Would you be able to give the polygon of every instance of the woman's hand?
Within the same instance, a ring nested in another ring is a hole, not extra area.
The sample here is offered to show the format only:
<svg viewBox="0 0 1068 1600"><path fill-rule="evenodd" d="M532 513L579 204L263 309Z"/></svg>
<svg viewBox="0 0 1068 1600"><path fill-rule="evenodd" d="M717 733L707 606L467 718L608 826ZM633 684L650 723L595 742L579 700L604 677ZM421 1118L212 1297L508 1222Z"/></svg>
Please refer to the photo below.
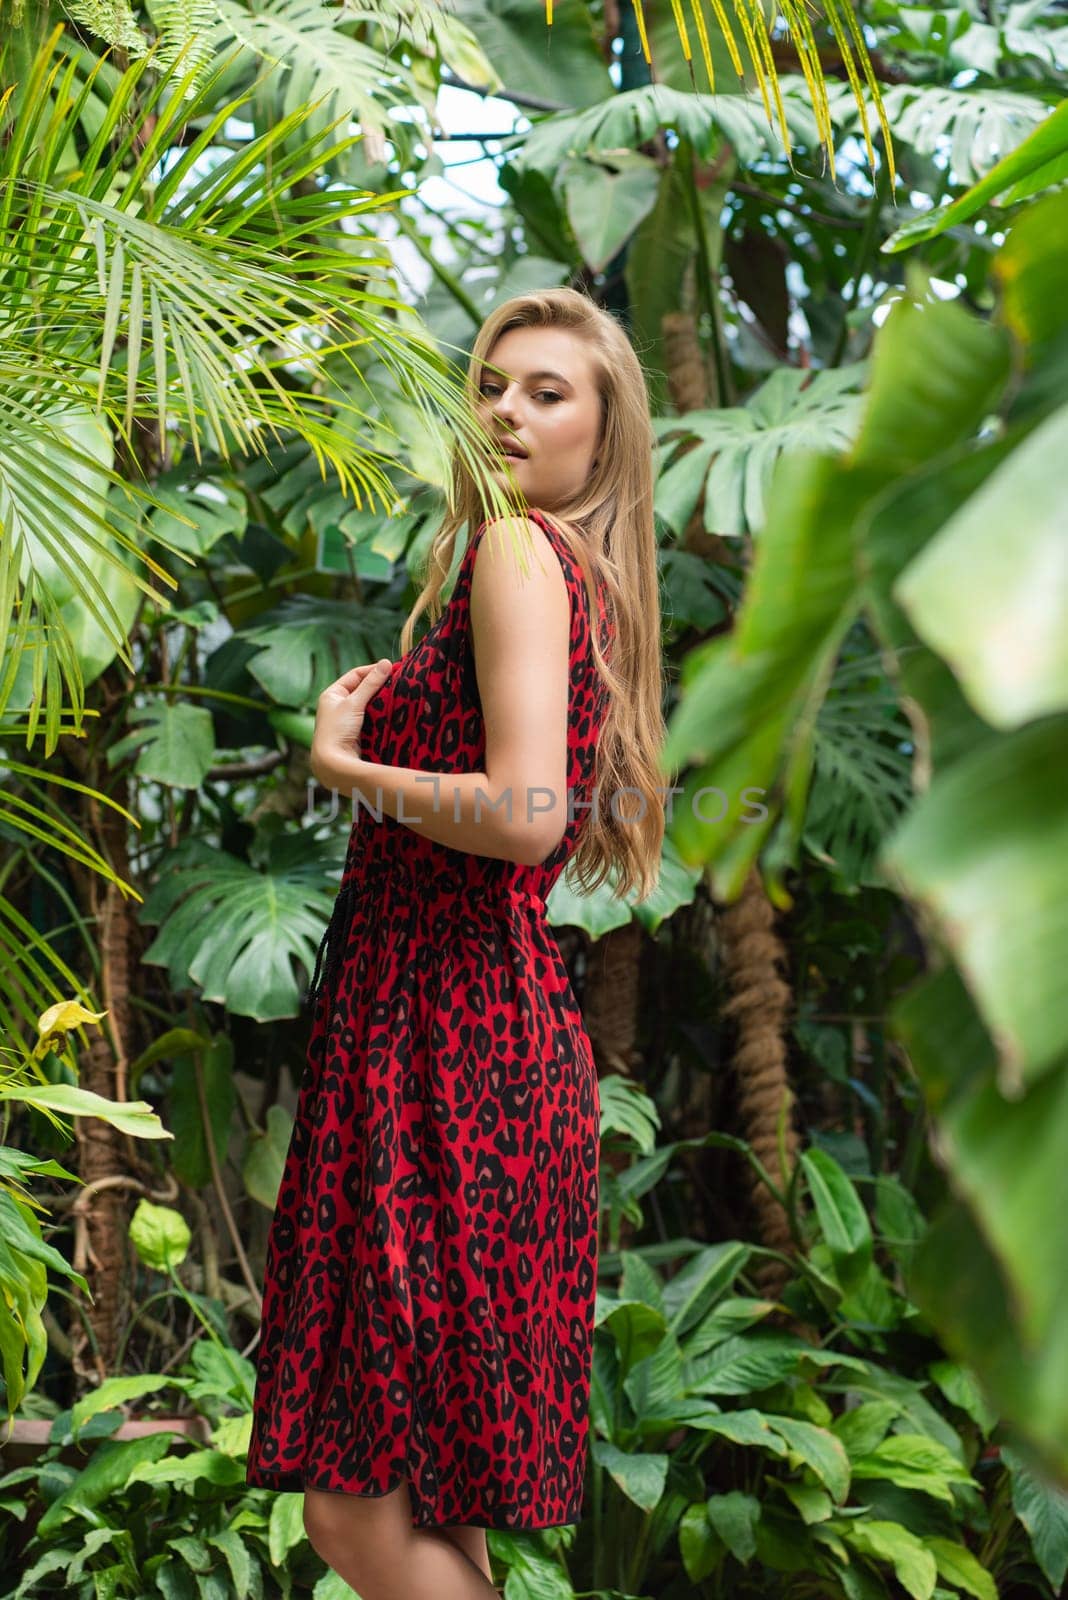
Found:
<svg viewBox="0 0 1068 1600"><path fill-rule="evenodd" d="M332 763L338 755L360 758L359 742L366 707L371 697L385 682L392 664L386 657L377 662L352 668L324 690L318 698L310 761L312 775L324 784Z"/></svg>

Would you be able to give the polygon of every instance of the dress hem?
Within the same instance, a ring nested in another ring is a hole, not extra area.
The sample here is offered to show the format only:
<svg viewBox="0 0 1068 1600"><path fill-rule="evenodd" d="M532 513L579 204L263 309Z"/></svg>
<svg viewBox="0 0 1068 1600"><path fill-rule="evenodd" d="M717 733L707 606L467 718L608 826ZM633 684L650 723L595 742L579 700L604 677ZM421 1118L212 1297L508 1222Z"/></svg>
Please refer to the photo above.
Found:
<svg viewBox="0 0 1068 1600"><path fill-rule="evenodd" d="M448 1521L432 1523L413 1521L413 1528L435 1529L458 1527L478 1527L494 1531L531 1532L578 1525L583 1520L580 1513L557 1521L543 1522L490 1521L475 1517L462 1517ZM361 1499L381 1499L392 1493L409 1479L402 1477L384 1491L356 1491L321 1485L290 1477L283 1477L282 1481L276 1483L246 1479L246 1487L266 1489L275 1492L302 1492L309 1489L319 1492L342 1494Z"/></svg>

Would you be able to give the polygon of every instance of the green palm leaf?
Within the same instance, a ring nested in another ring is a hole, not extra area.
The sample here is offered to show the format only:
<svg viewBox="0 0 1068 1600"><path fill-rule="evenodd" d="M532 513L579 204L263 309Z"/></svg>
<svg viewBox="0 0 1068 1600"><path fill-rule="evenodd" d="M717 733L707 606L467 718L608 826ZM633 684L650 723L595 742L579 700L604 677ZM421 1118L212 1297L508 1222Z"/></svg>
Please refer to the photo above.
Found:
<svg viewBox="0 0 1068 1600"><path fill-rule="evenodd" d="M46 420L65 405L94 407L102 428L133 450L132 422L155 424L164 445L170 423L180 422L199 460L205 438L224 459L267 451L284 436L298 435L360 505L377 500L387 516L397 499L378 451L363 443L367 413L335 381L334 364L364 381L355 353L370 345L435 439L446 419L496 513L507 506L479 445L484 437L448 364L407 308L379 290L373 273L389 266L378 241L339 228L395 198L336 186L323 190L303 180L354 140L297 136L314 108L303 106L204 173L195 164L228 116L239 114L251 91L218 107L212 97L223 62L197 90L189 73L163 72L142 103L135 95L153 58L148 54L123 73L91 146L71 169L74 138L97 73L80 82L77 61L54 52L55 37L41 50L21 96L0 109L0 317L5 329L5 358L0 380L3 527L14 531L0 544L0 637L7 637L0 717L13 690L20 653L35 645L31 735L43 703L50 750L59 724L62 684L79 710L84 677L61 610L18 563L31 527L61 565L64 522L77 507L82 539L117 563L116 541L135 555L144 541L138 522L114 497L152 498L113 472L109 461L77 447ZM94 621L122 649L122 625L100 584L87 578L82 595ZM202 116L206 125L191 145L181 148L183 133ZM150 181L176 146L182 151L157 184ZM87 467L97 475L94 491L84 492Z"/></svg>
<svg viewBox="0 0 1068 1600"><path fill-rule="evenodd" d="M867 153L872 169L875 164L864 84L868 87L882 133L892 183L894 170L890 128L875 74L854 8L837 0L825 0L821 6L806 0L781 0L774 13L784 24L797 51L799 68L806 83L821 143L827 157L830 174L835 177L834 147L826 79L812 20L823 21L829 28L859 111ZM714 29L723 36L737 79L744 85L746 66L754 73L768 123L777 118L787 153L791 150L790 122L772 52L769 26L762 8L742 0L711 0ZM709 92L716 94L716 79L703 0L690 0L690 12ZM680 0L673 0L673 15L695 93L698 85L692 64L693 51ZM652 65L642 0L633 0L645 61ZM546 19L552 23L553 0L546 0Z"/></svg>

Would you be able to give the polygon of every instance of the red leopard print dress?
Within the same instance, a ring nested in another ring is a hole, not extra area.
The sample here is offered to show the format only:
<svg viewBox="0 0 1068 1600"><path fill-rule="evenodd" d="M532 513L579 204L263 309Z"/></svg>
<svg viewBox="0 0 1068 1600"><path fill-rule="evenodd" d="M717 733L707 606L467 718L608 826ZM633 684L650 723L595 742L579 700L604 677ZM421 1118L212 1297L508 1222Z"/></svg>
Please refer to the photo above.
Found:
<svg viewBox="0 0 1068 1600"><path fill-rule="evenodd" d="M338 901L324 943L331 948L318 996L293 1130L268 1243L247 1482L254 1487L383 1496L408 1479L415 1526L550 1527L582 1520L598 1250L600 1098L591 1048L545 908L545 898L573 851L590 812L596 745L607 700L591 654L589 602L580 564L544 513L530 512L560 559L571 601L568 778L573 816L559 845L541 866L528 866L442 846L388 816L361 807L352 830ZM428 633L398 662L368 705L360 745L367 760L440 772L484 770L484 732L468 626L470 578L485 522L467 546L448 605ZM614 635L601 586L597 625L606 651Z"/></svg>

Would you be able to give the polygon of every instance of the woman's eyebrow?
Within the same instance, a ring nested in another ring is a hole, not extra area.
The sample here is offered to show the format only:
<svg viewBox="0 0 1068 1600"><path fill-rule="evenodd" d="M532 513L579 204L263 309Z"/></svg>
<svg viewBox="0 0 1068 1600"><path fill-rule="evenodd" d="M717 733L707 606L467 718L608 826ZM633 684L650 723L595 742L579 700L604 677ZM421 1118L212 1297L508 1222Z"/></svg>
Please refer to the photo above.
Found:
<svg viewBox="0 0 1068 1600"><path fill-rule="evenodd" d="M527 374L528 381L546 379L561 383L569 388L573 387L564 375L549 369L544 369ZM488 376L495 376L484 368L481 377L481 381L485 381Z"/></svg>

